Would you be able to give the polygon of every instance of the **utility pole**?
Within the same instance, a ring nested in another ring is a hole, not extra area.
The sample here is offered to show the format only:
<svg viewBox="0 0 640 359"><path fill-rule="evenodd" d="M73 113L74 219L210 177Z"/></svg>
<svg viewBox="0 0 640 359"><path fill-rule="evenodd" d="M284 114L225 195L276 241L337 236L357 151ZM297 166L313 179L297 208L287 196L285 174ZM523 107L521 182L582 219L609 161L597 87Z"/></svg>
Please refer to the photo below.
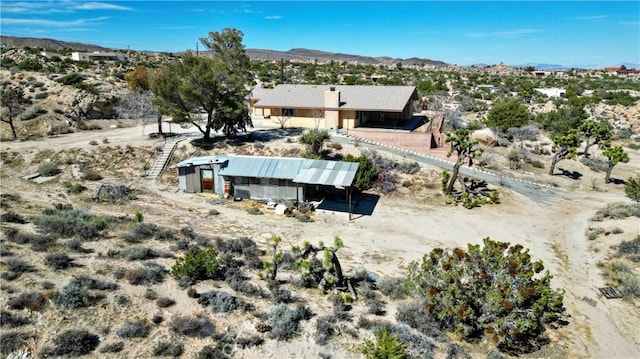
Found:
<svg viewBox="0 0 640 359"><path fill-rule="evenodd" d="M284 60L285 59L281 58L280 63L280 67L281 83L284 84Z"/></svg>
<svg viewBox="0 0 640 359"><path fill-rule="evenodd" d="M197 41L196 43L196 54L198 57L199 53L199 46Z"/></svg>

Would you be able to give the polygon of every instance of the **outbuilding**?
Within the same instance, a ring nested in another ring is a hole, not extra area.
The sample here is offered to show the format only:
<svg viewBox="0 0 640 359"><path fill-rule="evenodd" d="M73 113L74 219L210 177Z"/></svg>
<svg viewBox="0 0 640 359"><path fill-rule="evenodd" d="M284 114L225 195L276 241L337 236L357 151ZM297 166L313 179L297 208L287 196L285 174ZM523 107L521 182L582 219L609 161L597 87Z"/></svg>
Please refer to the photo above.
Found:
<svg viewBox="0 0 640 359"><path fill-rule="evenodd" d="M350 190L358 168L358 163L354 162L333 161L298 158L272 157L226 154L222 155L195 157L182 161L173 167L178 168L179 187L181 191L194 193L203 192L215 193L222 196L231 196L238 198L269 201L287 200L304 201L323 189L333 188L344 189L348 201L350 201Z"/></svg>

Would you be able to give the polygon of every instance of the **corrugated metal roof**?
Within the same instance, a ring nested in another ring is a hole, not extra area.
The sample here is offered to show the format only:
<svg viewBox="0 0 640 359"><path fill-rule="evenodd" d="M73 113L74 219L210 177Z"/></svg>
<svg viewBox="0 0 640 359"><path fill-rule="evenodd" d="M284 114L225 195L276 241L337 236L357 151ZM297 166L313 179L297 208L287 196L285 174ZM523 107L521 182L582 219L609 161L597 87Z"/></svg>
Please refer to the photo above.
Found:
<svg viewBox="0 0 640 359"><path fill-rule="evenodd" d="M228 160L227 164L221 168L219 174L224 176L237 177L288 179L298 183L334 186L351 186L358 167L358 163L352 162L317 160L298 158L251 156L229 154L225 155L194 157L180 162L175 167L181 167L200 166L204 164L221 163Z"/></svg>
<svg viewBox="0 0 640 359"><path fill-rule="evenodd" d="M314 184L336 186L351 186L359 165L358 163L354 162L325 161L321 160L306 160L303 164L298 174L293 180L293 182L310 184Z"/></svg>
<svg viewBox="0 0 640 359"><path fill-rule="evenodd" d="M220 163L225 161L228 159L227 155L217 155L215 156L207 156L193 157L186 160L182 161L172 167L176 168L185 167L198 166L206 164Z"/></svg>
<svg viewBox="0 0 640 359"><path fill-rule="evenodd" d="M228 155L229 163L219 171L222 176L236 176L262 178L293 179L298 173L304 159L296 158L264 157L256 156L252 156Z"/></svg>
<svg viewBox="0 0 640 359"><path fill-rule="evenodd" d="M305 108L309 109L318 108L324 108L324 93L333 87L340 92L340 109L372 111L402 112L409 101L417 99L417 92L414 86L374 86L352 85L303 85L281 84L272 89L260 89L255 95L259 99L254 106L258 108Z"/></svg>

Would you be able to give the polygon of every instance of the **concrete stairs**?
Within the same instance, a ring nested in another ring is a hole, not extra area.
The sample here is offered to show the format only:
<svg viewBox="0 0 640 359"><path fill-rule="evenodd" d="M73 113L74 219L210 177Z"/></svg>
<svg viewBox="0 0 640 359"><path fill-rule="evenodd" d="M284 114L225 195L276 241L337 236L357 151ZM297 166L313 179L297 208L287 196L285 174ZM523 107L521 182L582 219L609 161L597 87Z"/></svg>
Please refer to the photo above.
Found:
<svg viewBox="0 0 640 359"><path fill-rule="evenodd" d="M157 179L162 173L165 169L174 151L177 144L182 141L192 136L188 135L178 135L166 139L164 144L162 150L161 154L156 158L154 162L151 166L147 171L145 177L148 179Z"/></svg>

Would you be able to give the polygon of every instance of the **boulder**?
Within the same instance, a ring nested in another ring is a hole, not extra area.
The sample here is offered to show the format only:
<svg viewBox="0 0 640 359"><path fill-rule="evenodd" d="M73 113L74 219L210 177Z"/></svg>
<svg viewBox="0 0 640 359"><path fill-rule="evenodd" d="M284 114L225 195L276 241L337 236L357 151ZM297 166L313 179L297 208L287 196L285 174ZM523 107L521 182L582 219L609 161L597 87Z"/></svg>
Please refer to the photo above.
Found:
<svg viewBox="0 0 640 359"><path fill-rule="evenodd" d="M498 138L493 131L489 128L485 128L483 129L477 130L471 133L470 138L478 141L482 144L489 146L494 146L498 143Z"/></svg>

